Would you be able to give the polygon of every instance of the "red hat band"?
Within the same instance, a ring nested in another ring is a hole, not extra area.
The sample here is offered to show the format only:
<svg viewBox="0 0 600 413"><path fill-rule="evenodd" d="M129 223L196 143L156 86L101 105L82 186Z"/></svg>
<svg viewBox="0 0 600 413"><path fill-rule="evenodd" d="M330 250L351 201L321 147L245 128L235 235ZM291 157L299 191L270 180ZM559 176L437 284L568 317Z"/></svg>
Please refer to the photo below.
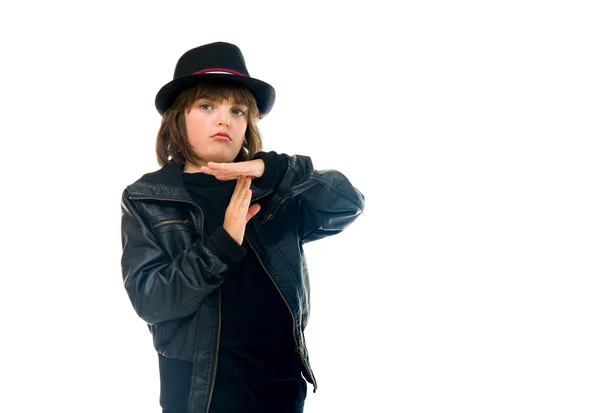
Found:
<svg viewBox="0 0 600 413"><path fill-rule="evenodd" d="M233 74L244 77L246 76L243 73L229 69L225 68L210 68L208 69L204 69L193 73L194 75L201 74Z"/></svg>

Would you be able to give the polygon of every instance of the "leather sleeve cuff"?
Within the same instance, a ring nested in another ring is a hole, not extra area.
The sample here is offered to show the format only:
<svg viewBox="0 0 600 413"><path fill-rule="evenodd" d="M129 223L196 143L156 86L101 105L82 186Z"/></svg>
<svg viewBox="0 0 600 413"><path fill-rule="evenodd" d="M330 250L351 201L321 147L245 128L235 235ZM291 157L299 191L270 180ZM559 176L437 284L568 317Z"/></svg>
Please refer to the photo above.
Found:
<svg viewBox="0 0 600 413"><path fill-rule="evenodd" d="M224 228L223 226L219 226L215 232L208 238L207 247L224 262L229 266L240 262L246 253L246 248L238 244L229 234Z"/></svg>
<svg viewBox="0 0 600 413"><path fill-rule="evenodd" d="M256 153L252 159L262 159L265 164L265 169L263 175L259 178L253 180L253 184L258 188L267 190L272 189L276 189L279 185L283 177L287 171L288 165L287 156L284 154L278 154L274 151L266 152L260 152Z"/></svg>

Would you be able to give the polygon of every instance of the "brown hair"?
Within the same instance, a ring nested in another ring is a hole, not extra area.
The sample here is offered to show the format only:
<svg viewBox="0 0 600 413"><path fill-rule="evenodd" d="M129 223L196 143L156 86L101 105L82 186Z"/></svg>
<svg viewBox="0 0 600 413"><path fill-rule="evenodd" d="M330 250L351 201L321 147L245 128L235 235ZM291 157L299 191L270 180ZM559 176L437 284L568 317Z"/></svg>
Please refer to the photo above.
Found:
<svg viewBox="0 0 600 413"><path fill-rule="evenodd" d="M230 99L239 104L248 106L248 122L243 145L234 162L246 161L251 159L256 153L262 150L262 137L257 125L258 120L263 117L259 113L255 98L248 89L241 85L225 81L218 81L212 80L203 82L179 94L173 105L167 110L163 116L156 140L156 149L157 161L161 167L168 163L171 159L180 164L184 165L187 161L199 167L200 159L190 145L187 136L184 112L189 111L192 105L199 99L206 99L221 102Z"/></svg>

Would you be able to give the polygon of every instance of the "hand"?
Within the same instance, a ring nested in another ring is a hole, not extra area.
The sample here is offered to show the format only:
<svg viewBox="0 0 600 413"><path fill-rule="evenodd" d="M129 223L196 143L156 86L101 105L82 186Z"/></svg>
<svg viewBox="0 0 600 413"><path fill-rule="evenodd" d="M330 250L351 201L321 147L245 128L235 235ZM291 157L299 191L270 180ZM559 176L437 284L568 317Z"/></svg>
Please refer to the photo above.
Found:
<svg viewBox="0 0 600 413"><path fill-rule="evenodd" d="M238 244L242 246L246 225L251 218L258 213L261 205L255 204L249 207L252 191L249 189L251 181L251 177L241 176L238 179L229 204L226 210L223 227Z"/></svg>
<svg viewBox="0 0 600 413"><path fill-rule="evenodd" d="M242 176L247 176L253 179L262 177L266 165L262 159L255 159L250 161L224 163L208 162L208 166L202 166L200 170L204 173L213 175L220 180L231 180L240 178Z"/></svg>

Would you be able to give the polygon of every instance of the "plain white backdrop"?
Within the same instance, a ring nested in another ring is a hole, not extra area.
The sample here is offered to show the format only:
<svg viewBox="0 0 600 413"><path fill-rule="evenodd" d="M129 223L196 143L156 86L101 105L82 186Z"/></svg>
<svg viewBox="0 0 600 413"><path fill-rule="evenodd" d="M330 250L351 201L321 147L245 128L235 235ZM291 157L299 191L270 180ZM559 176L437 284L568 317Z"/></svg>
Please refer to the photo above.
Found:
<svg viewBox="0 0 600 413"><path fill-rule="evenodd" d="M176 61L188 49L214 41L229 41L241 47L251 75L274 85L278 95L273 111L259 123L266 150L311 156L316 169L339 169L366 197L365 213L343 233L305 246L312 283L312 314L305 336L320 389L307 395L305 413L340 412L596 412L600 411L599 196L599 15L592 1L523 1L493 2L458 1L384 2L225 2L215 1L31 2L1 7L2 209L1 365L3 412L160 412L157 358L145 323L135 314L122 285L120 265L120 197L123 189L143 174L157 169L153 145L160 118L153 105L157 90L171 79Z"/></svg>

